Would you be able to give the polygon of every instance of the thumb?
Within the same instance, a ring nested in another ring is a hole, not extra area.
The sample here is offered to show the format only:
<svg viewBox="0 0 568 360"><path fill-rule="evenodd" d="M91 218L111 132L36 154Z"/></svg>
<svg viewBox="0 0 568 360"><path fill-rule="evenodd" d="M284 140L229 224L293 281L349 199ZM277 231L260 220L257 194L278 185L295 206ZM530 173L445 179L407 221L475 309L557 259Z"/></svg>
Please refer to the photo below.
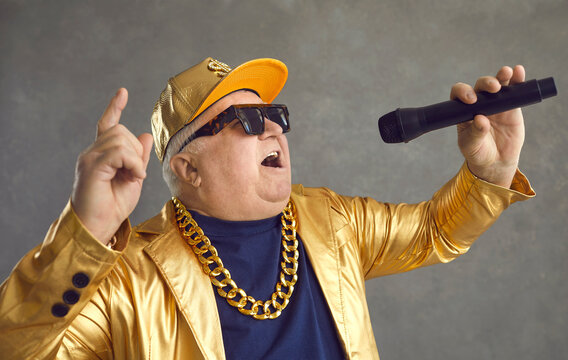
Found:
<svg viewBox="0 0 568 360"><path fill-rule="evenodd" d="M464 123L458 124L458 144L462 153L467 159L478 151L485 137L490 129L490 123L488 118L482 115L476 115L472 121Z"/></svg>
<svg viewBox="0 0 568 360"><path fill-rule="evenodd" d="M143 153L142 158L144 166L144 168L146 168L148 164L152 147L153 142L153 138L151 134L147 133L144 133L137 137L143 147Z"/></svg>
<svg viewBox="0 0 568 360"><path fill-rule="evenodd" d="M490 121L486 116L482 115L476 115L473 120L470 127L470 136L475 140L479 140L484 137L489 131L491 126Z"/></svg>

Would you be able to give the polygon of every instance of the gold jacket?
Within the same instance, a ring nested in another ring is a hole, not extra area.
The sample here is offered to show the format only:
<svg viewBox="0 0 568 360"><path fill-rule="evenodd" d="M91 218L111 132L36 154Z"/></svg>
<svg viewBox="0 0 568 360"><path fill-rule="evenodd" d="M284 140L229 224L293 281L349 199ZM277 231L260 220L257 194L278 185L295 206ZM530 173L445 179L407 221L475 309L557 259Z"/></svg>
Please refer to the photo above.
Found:
<svg viewBox="0 0 568 360"><path fill-rule="evenodd" d="M117 233L118 242L114 251L102 245L83 227L69 204L50 229L43 243L31 251L23 258L0 288L0 353L3 359L57 358L76 359L225 359L219 316L211 284L189 246L182 240L172 216L174 209L170 200L157 216L132 229L126 220ZM467 251L475 239L489 227L509 204L532 197L534 193L524 175L517 171L511 190L496 186L475 178L464 165L458 174L428 201L413 205L380 203L372 199L341 196L325 188L306 188L295 184L291 196L297 208L298 230L329 307L347 359L379 359L366 302L364 281L374 277L407 271L423 266L448 262ZM75 304L64 304L61 295L71 290L81 295ZM51 314L55 304L68 308L68 313L61 318ZM75 274L86 274L89 284L75 282Z"/></svg>

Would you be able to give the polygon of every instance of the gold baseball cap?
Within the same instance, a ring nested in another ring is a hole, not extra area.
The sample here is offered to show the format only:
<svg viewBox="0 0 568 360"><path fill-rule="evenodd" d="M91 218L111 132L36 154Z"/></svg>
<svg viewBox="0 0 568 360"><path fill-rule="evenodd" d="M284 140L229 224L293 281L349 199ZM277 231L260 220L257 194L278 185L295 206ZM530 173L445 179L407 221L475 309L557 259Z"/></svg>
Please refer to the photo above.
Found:
<svg viewBox="0 0 568 360"><path fill-rule="evenodd" d="M282 89L287 79L288 72L285 64L276 59L264 58L249 61L233 69L218 60L209 57L198 64L169 79L166 87L162 92L154 107L151 120L156 154L162 163L168 143L172 137L185 126L189 124L199 115L211 105L229 93L242 89L250 89L255 91L265 103L271 103Z"/></svg>

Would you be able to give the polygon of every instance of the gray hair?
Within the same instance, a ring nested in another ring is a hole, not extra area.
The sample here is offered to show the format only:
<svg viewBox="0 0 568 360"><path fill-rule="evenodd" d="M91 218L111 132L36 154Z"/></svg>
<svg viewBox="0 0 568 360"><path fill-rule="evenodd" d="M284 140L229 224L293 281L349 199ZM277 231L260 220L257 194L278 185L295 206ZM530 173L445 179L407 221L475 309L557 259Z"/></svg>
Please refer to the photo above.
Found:
<svg viewBox="0 0 568 360"><path fill-rule="evenodd" d="M169 189L172 196L179 196L181 191L179 179L170 167L170 162L173 156L181 152L188 152L193 154L197 154L203 149L203 143L197 139L195 141L195 132L197 129L197 123L196 119L176 133L170 140L167 146L165 155L162 164L162 175ZM180 148L187 140L189 142L180 152Z"/></svg>

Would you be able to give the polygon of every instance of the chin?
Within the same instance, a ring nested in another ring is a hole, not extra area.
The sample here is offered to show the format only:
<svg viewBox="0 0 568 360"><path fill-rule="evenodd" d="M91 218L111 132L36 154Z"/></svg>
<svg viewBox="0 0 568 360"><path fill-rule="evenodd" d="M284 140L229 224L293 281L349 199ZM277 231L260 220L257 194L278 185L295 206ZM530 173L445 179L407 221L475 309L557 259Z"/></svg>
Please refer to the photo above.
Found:
<svg viewBox="0 0 568 360"><path fill-rule="evenodd" d="M283 182L278 184L274 184L271 193L266 199L269 201L279 203L283 202L287 203L291 193L291 185L290 181Z"/></svg>
<svg viewBox="0 0 568 360"><path fill-rule="evenodd" d="M266 209L267 215L266 217L274 216L283 211L287 204L289 200L291 191L291 186L289 183L286 185L282 185L277 187L276 189L272 188L270 192L264 194L260 197L264 203L263 209Z"/></svg>

